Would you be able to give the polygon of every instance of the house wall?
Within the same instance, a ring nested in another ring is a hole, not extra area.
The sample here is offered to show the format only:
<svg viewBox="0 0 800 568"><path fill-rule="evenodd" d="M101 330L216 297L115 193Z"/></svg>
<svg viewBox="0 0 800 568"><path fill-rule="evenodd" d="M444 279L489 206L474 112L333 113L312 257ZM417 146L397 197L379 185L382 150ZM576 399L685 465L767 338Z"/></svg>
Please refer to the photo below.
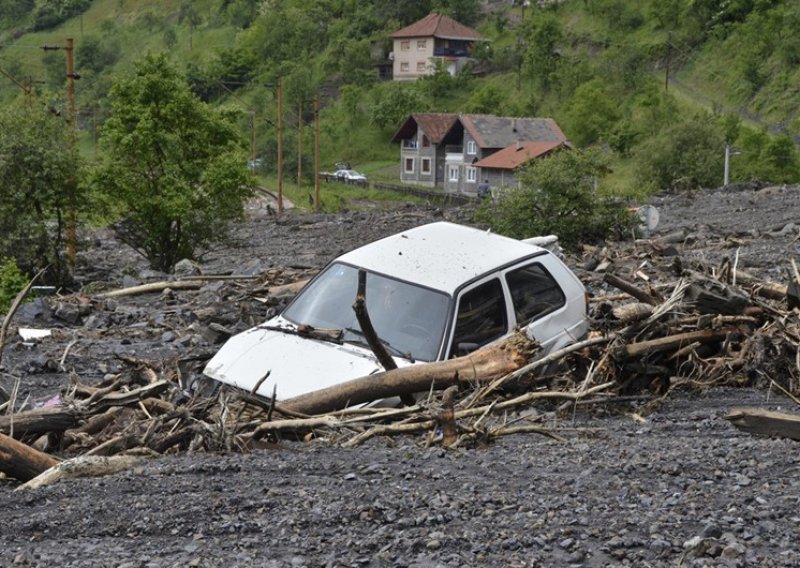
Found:
<svg viewBox="0 0 800 568"><path fill-rule="evenodd" d="M414 139L401 142L401 149L400 178L402 182L431 187L435 187L437 180L437 148L432 143L425 147L423 139L425 134L422 130L418 130Z"/></svg>
<svg viewBox="0 0 800 568"><path fill-rule="evenodd" d="M434 52L434 37L419 37L417 38L396 38L393 42L394 55L393 70L393 80L414 80L419 77L432 74L433 68L431 62Z"/></svg>
<svg viewBox="0 0 800 568"><path fill-rule="evenodd" d="M501 187L511 187L516 188L518 185L514 172L509 170L488 168L480 168L479 176L480 175L482 179L488 179L491 188L494 189Z"/></svg>

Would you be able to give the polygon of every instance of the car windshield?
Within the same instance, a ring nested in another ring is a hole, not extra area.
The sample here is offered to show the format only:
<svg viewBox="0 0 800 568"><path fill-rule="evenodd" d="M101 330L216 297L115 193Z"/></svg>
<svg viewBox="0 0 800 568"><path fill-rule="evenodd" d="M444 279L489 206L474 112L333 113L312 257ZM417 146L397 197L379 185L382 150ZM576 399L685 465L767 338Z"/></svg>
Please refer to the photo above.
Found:
<svg viewBox="0 0 800 568"><path fill-rule="evenodd" d="M380 339L389 347L392 354L403 353L408 359L430 361L436 360L441 345L451 299L446 294L410 283L367 272L366 303L370 319ZM364 339L353 308L358 286L358 268L340 263L332 263L303 290L283 313L285 318L297 324L306 324L318 328L344 330L343 341L364 345Z"/></svg>

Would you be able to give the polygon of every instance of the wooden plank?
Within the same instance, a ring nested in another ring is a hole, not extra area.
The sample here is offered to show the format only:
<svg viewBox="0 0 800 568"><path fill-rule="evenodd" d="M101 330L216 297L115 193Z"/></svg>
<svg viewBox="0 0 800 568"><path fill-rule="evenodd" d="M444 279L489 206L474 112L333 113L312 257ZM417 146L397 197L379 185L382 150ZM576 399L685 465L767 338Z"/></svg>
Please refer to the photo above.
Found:
<svg viewBox="0 0 800 568"><path fill-rule="evenodd" d="M732 423L736 428L749 433L773 437L788 438L794 440L800 440L800 415L791 414L754 408L732 408L724 418Z"/></svg>

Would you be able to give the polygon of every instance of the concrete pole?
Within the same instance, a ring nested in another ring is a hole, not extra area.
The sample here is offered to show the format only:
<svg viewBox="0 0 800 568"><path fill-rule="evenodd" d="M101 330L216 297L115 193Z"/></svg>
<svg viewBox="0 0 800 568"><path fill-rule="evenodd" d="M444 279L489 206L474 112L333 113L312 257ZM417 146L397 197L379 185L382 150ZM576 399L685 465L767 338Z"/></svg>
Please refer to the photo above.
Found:
<svg viewBox="0 0 800 568"><path fill-rule="evenodd" d="M723 186L727 186L729 182L730 157L730 145L726 143L725 147L724 166L724 175Z"/></svg>

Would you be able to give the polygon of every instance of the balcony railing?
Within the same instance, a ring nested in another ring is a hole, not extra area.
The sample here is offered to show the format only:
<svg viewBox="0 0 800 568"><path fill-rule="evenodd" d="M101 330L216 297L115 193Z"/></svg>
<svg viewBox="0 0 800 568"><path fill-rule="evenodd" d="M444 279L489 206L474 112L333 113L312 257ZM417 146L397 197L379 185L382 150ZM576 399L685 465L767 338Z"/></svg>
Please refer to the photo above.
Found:
<svg viewBox="0 0 800 568"><path fill-rule="evenodd" d="M465 47L463 48L435 48L433 55L439 57L465 57L469 56L469 50Z"/></svg>
<svg viewBox="0 0 800 568"><path fill-rule="evenodd" d="M402 144L402 148L405 149L417 149L418 145L416 141L412 140L403 140Z"/></svg>
<svg viewBox="0 0 800 568"><path fill-rule="evenodd" d="M463 154L463 146L461 145L446 145L445 148L445 153L448 154Z"/></svg>

